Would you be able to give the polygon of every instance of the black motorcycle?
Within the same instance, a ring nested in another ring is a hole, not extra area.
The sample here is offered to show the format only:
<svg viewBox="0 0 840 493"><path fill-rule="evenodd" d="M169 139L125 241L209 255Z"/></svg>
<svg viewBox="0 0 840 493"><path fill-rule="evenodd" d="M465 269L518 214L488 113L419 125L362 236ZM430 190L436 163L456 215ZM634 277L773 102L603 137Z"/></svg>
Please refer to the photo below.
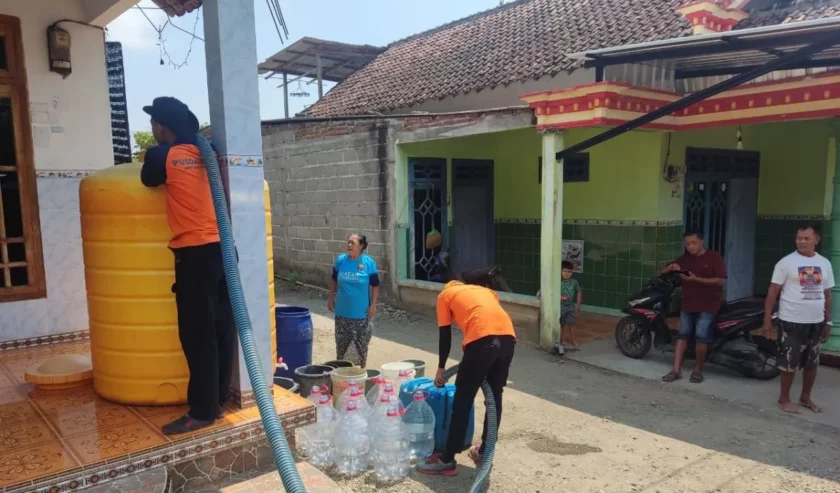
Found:
<svg viewBox="0 0 840 493"><path fill-rule="evenodd" d="M764 314L764 301L754 299L743 299L725 303L715 319L715 341L708 346L706 361L736 370L749 377L761 380L771 380L781 373L776 366L778 347L776 342L752 333L762 327ZM629 299L627 308L622 311L628 315L618 322L615 331L615 337L618 347L625 356L636 359L643 358L649 351L652 345L664 352L673 352L678 331L668 328L667 317L674 290L680 285L684 272L669 272L651 280L646 288ZM693 338L689 341L686 358L695 359L695 343Z"/></svg>

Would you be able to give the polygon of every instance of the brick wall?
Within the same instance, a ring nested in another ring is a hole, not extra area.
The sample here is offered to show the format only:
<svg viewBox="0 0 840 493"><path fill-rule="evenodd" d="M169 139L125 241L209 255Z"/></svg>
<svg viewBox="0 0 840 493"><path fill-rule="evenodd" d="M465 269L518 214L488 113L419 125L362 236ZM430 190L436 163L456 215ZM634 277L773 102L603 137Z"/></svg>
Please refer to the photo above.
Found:
<svg viewBox="0 0 840 493"><path fill-rule="evenodd" d="M281 275L296 273L301 281L322 286L327 286L335 256L345 251L346 237L355 232L366 234L370 245L368 252L376 261L383 281L383 296L394 295L395 284L391 284L391 256L397 253L391 247L392 233L389 229L395 204L388 204L395 178L394 143L460 136L519 128L533 124L533 113L528 107L516 109L430 115L418 115L322 121L298 121L282 120L263 123L263 150L265 175L270 187L272 200L272 223L276 272Z"/></svg>
<svg viewBox="0 0 840 493"><path fill-rule="evenodd" d="M323 286L327 284L335 257L345 251L346 239L352 233L366 234L369 244L368 253L376 260L384 286L383 295L388 295L390 242L388 206L388 183L394 172L392 132L388 122L380 120L357 120L345 122L303 123L263 127L264 172L271 191L273 236L276 272L281 275L297 274L301 281Z"/></svg>

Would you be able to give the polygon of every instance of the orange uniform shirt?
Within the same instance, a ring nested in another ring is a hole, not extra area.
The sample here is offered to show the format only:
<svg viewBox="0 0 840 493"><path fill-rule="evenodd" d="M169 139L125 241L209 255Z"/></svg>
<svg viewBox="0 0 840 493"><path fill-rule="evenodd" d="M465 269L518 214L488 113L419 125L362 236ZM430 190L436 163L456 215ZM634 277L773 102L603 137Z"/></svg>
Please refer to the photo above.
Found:
<svg viewBox="0 0 840 493"><path fill-rule="evenodd" d="M204 245L220 241L213 202L205 166L197 146L190 144L177 144L170 146L157 146L148 150L141 175L144 184L151 186L166 185L166 195L167 217L172 236L169 245L171 249Z"/></svg>
<svg viewBox="0 0 840 493"><path fill-rule="evenodd" d="M513 324L510 317L501 306L496 292L480 286L468 285L455 281L448 283L437 299L437 318L439 327L455 324L464 332L463 347L481 338L489 336L515 336Z"/></svg>

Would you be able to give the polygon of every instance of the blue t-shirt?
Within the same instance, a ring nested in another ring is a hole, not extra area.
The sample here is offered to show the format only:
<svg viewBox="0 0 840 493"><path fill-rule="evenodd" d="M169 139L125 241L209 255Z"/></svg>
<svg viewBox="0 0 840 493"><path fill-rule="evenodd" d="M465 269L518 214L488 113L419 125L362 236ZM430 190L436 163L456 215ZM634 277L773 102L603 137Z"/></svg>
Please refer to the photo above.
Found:
<svg viewBox="0 0 840 493"><path fill-rule="evenodd" d="M370 302L370 295L369 290L370 286L379 286L379 281L377 267L374 259L365 254L354 260L350 258L348 254L342 254L337 258L334 266L333 277L338 286L335 307L335 315L351 319L367 319Z"/></svg>

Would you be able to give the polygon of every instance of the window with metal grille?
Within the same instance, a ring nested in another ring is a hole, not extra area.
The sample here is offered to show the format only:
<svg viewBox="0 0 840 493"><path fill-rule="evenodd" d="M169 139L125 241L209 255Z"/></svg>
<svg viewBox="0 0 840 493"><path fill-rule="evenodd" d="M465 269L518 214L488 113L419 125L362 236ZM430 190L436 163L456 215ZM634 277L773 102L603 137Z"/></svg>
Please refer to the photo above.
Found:
<svg viewBox="0 0 840 493"><path fill-rule="evenodd" d="M28 107L19 20L9 16L0 16L0 49L2 53L0 57L0 302L15 301L45 297L46 293L35 178Z"/></svg>
<svg viewBox="0 0 840 493"><path fill-rule="evenodd" d="M564 159L564 172L563 181L566 183L581 182L589 182L589 153L576 153L569 156ZM542 157L538 157L538 183L542 184Z"/></svg>

